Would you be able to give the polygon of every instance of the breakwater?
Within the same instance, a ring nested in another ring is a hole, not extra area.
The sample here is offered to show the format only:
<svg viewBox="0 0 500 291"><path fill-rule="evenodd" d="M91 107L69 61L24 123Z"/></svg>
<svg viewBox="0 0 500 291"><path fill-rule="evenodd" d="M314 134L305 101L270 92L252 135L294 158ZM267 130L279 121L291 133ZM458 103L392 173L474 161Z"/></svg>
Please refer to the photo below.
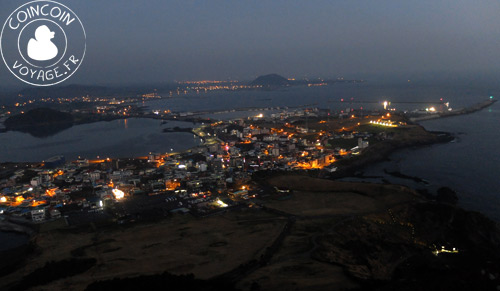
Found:
<svg viewBox="0 0 500 291"><path fill-rule="evenodd" d="M497 100L490 99L485 101L484 101L465 108L460 109L451 111L448 111L436 113L431 113L416 117L411 117L408 119L412 122L416 122L440 118L456 116L460 115L469 114L483 109L490 106L496 102Z"/></svg>

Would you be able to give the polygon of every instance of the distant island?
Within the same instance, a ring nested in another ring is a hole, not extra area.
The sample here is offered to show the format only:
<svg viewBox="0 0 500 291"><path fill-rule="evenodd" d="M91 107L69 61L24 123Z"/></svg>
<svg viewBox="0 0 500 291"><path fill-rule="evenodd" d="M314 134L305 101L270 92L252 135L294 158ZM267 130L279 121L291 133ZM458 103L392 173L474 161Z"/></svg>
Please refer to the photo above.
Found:
<svg viewBox="0 0 500 291"><path fill-rule="evenodd" d="M316 78L310 79L306 78L302 79L298 79L292 78L288 79L280 75L276 74L268 74L257 77L256 79L249 83L249 86L255 87L259 87L263 89L274 89L282 87L297 86L306 86L310 87L317 86L326 86L335 84L352 83L361 83L366 82L365 80L347 79L342 78L330 79Z"/></svg>
<svg viewBox="0 0 500 291"><path fill-rule="evenodd" d="M285 86L289 86L290 84L289 80L286 78L277 74L270 74L266 75L260 76L250 83L251 86L261 86L265 88L281 87Z"/></svg>

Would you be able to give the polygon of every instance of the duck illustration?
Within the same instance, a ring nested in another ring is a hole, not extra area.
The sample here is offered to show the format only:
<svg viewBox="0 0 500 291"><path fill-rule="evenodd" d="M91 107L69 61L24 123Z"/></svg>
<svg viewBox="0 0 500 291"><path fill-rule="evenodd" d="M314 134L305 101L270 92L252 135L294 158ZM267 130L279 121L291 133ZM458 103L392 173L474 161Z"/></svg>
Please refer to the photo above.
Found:
<svg viewBox="0 0 500 291"><path fill-rule="evenodd" d="M47 61L52 59L56 57L58 53L58 49L56 45L50 40L54 38L55 32L50 31L50 29L45 25L41 25L36 29L35 34L35 39L31 38L28 44L27 52L29 57L34 60L39 61Z"/></svg>

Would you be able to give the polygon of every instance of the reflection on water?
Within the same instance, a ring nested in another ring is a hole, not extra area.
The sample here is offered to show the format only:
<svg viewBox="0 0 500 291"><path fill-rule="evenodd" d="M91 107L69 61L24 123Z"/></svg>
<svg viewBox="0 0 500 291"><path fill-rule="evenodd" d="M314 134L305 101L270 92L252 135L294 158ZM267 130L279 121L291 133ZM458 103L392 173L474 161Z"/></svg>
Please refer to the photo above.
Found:
<svg viewBox="0 0 500 291"><path fill-rule="evenodd" d="M41 138L25 133L11 131L0 134L0 161L40 161L56 155L64 155L67 160L73 160L79 156L93 158L97 156L116 157L129 157L142 156L152 152L166 152L172 149L176 151L185 150L199 144L200 140L189 133L162 133L164 127L193 127L193 123L181 122L172 122L162 125L160 120L146 119L126 119L107 122L100 122L75 126L51 136Z"/></svg>
<svg viewBox="0 0 500 291"><path fill-rule="evenodd" d="M60 132L72 127L74 125L71 123L57 123L59 124L33 126L15 129L14 131L17 131L30 134L32 136L38 138L46 138L57 134Z"/></svg>
<svg viewBox="0 0 500 291"><path fill-rule="evenodd" d="M71 123L57 123L59 124L50 125L34 126L16 129L15 131L24 132L22 133L27 133L36 138L45 138L56 135L57 134L63 131L72 127L74 125Z"/></svg>

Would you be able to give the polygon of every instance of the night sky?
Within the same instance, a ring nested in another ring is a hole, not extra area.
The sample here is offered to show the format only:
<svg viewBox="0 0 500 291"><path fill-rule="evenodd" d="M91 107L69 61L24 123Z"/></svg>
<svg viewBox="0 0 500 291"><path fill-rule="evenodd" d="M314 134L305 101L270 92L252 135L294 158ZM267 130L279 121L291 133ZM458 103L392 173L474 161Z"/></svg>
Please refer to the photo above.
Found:
<svg viewBox="0 0 500 291"><path fill-rule="evenodd" d="M335 77L368 78L379 75L398 76L443 72L447 74L462 73L498 73L500 56L500 0L473 1L455 0L421 0L417 1L383 0L350 1L322 0L301 1L289 0L248 1L220 0L209 1L121 0L59 0L79 15L87 33L87 55L79 71L65 83L100 84L132 84L194 79L231 79L248 80L265 73L278 73L288 77ZM0 20L2 24L11 12L26 1L0 0ZM0 86L24 85L9 73L2 61L0 68Z"/></svg>

